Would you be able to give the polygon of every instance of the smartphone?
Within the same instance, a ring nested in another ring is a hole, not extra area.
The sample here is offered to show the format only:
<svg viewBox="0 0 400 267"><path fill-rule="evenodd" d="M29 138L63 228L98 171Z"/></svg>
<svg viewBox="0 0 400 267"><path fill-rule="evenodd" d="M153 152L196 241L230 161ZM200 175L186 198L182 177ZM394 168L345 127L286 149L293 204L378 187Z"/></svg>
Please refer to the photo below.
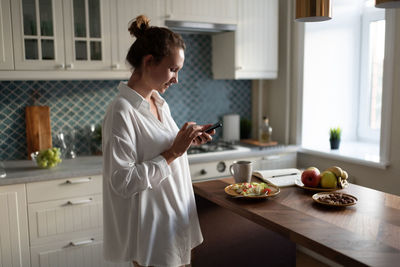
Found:
<svg viewBox="0 0 400 267"><path fill-rule="evenodd" d="M204 132L209 133L213 130L218 128L221 127L222 127L222 123L220 122L218 122L214 124L205 130Z"/></svg>

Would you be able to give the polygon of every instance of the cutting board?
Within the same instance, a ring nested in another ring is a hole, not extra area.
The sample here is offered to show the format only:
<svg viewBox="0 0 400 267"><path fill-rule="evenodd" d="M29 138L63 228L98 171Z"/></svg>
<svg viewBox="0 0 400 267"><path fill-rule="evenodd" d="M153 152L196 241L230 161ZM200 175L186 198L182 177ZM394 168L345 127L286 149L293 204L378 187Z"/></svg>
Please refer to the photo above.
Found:
<svg viewBox="0 0 400 267"><path fill-rule="evenodd" d="M30 155L32 152L39 151L43 149L47 149L52 147L52 142L50 120L50 108L47 106L27 106L25 110L26 127L27 145L28 159L32 159Z"/></svg>

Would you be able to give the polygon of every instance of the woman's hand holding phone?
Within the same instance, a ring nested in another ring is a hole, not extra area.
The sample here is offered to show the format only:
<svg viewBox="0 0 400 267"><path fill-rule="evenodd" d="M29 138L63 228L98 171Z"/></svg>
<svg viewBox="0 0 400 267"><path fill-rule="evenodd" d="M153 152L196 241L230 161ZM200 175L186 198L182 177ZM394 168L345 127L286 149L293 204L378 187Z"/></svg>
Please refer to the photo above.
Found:
<svg viewBox="0 0 400 267"><path fill-rule="evenodd" d="M193 142L193 140L202 135L203 130L204 126L196 125L195 122L186 122L179 131L173 142L172 146L167 150L161 154L167 160L168 164L172 162L175 158L179 157L184 154Z"/></svg>

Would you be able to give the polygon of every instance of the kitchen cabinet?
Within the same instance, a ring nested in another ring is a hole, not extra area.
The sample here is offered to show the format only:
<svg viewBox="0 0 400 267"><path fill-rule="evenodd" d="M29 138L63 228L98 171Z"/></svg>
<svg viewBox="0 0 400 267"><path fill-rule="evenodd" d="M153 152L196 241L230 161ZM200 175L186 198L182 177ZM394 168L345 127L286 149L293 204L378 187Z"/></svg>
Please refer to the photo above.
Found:
<svg viewBox="0 0 400 267"><path fill-rule="evenodd" d="M26 209L27 206L26 201L26 189L24 184L1 186L0 191L0 266L15 267L26 267L30 266L29 248L28 229L28 225Z"/></svg>
<svg viewBox="0 0 400 267"><path fill-rule="evenodd" d="M111 51L109 5L109 0L17 0L11 2L13 29L13 37L15 64L15 70L104 70L111 69Z"/></svg>
<svg viewBox="0 0 400 267"><path fill-rule="evenodd" d="M10 4L9 0L0 0L0 70L10 70L14 68L12 41L11 17L10 12Z"/></svg>
<svg viewBox="0 0 400 267"><path fill-rule="evenodd" d="M259 161L259 165L260 169L264 170L275 169L296 168L297 164L297 152L283 152L281 153L274 154L263 156Z"/></svg>
<svg viewBox="0 0 400 267"><path fill-rule="evenodd" d="M238 0L238 21L237 30L233 32L212 35L212 70L214 79L272 79L277 78L278 66L278 0L271 0L267 1L261 0L255 0L250 4L244 0Z"/></svg>
<svg viewBox="0 0 400 267"><path fill-rule="evenodd" d="M131 67L127 65L125 59L129 49L135 39L135 38L131 36L128 30L131 21L137 16L143 13L151 19L150 25L155 26L164 26L165 14L165 0L112 0L111 3L110 14L111 20L112 58L112 66L113 70L122 71L127 70Z"/></svg>
<svg viewBox="0 0 400 267"><path fill-rule="evenodd" d="M233 24L237 24L238 16L238 0L205 0L201 1L195 0L167 0L166 7L166 19L175 20L197 22L222 23Z"/></svg>
<svg viewBox="0 0 400 267"><path fill-rule="evenodd" d="M31 259L31 267L56 266L124 266L130 266L130 262L126 263L112 264L103 260L102 247L102 175L97 176L78 177L31 183L27 184L28 215Z"/></svg>

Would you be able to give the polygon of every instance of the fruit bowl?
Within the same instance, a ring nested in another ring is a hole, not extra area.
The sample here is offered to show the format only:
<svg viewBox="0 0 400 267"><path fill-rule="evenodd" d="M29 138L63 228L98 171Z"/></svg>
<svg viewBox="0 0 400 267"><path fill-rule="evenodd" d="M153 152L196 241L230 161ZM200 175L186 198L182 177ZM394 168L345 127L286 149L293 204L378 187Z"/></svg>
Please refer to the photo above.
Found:
<svg viewBox="0 0 400 267"><path fill-rule="evenodd" d="M55 147L56 148L51 148L31 153L31 157L32 159L39 168L48 169L56 166L63 161L61 159L60 156L60 149Z"/></svg>
<svg viewBox="0 0 400 267"><path fill-rule="evenodd" d="M340 190L347 187L348 186L347 184L342 188L337 187L335 188L331 188L313 187L308 187L304 185L300 179L296 179L295 181L295 185L306 190L315 191L324 192L328 192L333 191Z"/></svg>
<svg viewBox="0 0 400 267"><path fill-rule="evenodd" d="M295 184L299 187L309 190L316 191L333 191L342 189L348 187L348 175L347 171L346 171L341 168L337 166L331 166L325 170L321 173L318 168L314 167L310 167L303 171L300 179L295 179Z"/></svg>

